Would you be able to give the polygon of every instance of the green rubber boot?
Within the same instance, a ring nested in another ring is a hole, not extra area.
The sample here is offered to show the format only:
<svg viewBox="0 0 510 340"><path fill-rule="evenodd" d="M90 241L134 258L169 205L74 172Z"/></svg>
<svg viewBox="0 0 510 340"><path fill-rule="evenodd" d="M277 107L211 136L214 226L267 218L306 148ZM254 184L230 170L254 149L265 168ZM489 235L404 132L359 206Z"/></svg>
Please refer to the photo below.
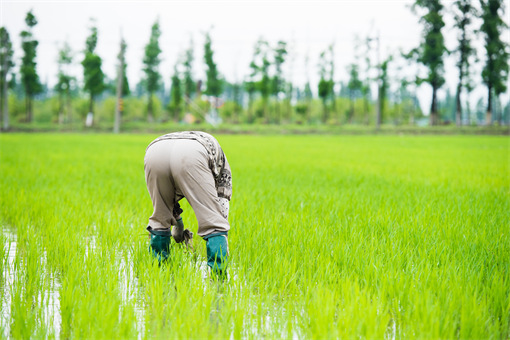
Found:
<svg viewBox="0 0 510 340"><path fill-rule="evenodd" d="M216 233L205 237L207 244L206 243L208 266L211 267L213 273L220 276L226 276L227 272L228 258L228 241L226 233Z"/></svg>
<svg viewBox="0 0 510 340"><path fill-rule="evenodd" d="M154 230L150 226L146 228L150 234L150 245L149 250L156 259L158 260L159 264L166 261L169 257L171 238L171 233L170 229L164 229Z"/></svg>

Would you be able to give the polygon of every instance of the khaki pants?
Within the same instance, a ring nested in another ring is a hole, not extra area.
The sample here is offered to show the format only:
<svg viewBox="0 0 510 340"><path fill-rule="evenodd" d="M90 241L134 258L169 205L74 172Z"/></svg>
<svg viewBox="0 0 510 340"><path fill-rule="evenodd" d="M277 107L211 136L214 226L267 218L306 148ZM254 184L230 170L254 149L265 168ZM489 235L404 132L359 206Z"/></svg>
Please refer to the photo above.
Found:
<svg viewBox="0 0 510 340"><path fill-rule="evenodd" d="M153 204L154 210L152 215L149 219L149 225L154 229L168 228L176 224L173 214L174 203L185 197L193 209L198 222L198 235L203 237L216 232L224 232L230 229L227 217L222 214L221 201L217 194L213 174L208 165L208 155L206 150L199 142L189 139L174 139L172 140L162 140L155 143L147 149L144 161L145 176L148 190Z"/></svg>

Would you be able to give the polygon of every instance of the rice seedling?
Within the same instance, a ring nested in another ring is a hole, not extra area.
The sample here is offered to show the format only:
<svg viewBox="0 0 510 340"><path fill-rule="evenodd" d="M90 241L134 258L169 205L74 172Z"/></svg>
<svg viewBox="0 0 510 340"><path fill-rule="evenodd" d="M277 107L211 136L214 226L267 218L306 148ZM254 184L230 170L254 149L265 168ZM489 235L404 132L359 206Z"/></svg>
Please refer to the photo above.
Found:
<svg viewBox="0 0 510 340"><path fill-rule="evenodd" d="M508 137L454 136L217 136L232 166L234 191L230 212L231 231L229 235L231 258L228 281L212 281L205 267L205 243L197 237L193 240L196 255L174 243L169 263L161 267L150 257L145 226L153 208L144 183L143 154L153 135L108 135L4 134L0 136L0 245L0 304L2 308L0 327L3 337L96 338L354 338L508 338L510 334L510 246L509 226L510 196L510 146ZM196 232L197 224L191 208L183 203L185 226Z"/></svg>

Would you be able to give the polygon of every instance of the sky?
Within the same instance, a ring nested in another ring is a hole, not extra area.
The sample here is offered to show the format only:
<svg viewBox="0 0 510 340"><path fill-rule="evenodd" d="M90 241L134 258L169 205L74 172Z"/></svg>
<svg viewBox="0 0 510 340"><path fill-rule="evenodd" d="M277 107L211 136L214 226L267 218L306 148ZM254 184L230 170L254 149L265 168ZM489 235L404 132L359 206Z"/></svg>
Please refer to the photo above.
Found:
<svg viewBox="0 0 510 340"><path fill-rule="evenodd" d="M19 33L26 28L24 21L27 12L31 9L39 22L34 29L34 36L39 42L37 53L37 69L41 80L53 86L56 81L58 51L66 41L75 53L74 75L81 80L83 71L79 63L83 60L83 49L92 24L98 27L98 40L97 53L103 58L103 70L109 78L115 78L120 39L122 35L128 44L126 54L128 78L132 88L143 77L142 62L145 46L149 40L151 27L157 19L162 33L160 40L162 59L159 71L168 85L175 64L193 40L195 57L195 78L204 79L203 55L204 33L210 32L215 60L222 75L231 82L244 80L250 72L249 67L256 41L261 37L274 46L281 39L288 43L289 54L284 70L285 78L302 87L308 79L315 88L318 80L318 57L330 44L334 44L335 58L335 81L348 81L347 65L355 61L355 37L379 37L380 45L378 50L375 41L372 45L371 56L375 59L379 50L381 60L389 55L417 47L421 38L422 27L410 8L412 1L404 0L315 0L265 0L155 1L96 1L59 0L47 1L0 0L0 25L6 27L10 34L15 50L16 65L19 66L22 54ZM449 57L445 65L447 84L452 90L456 85L457 75L453 57ZM446 18L447 27L444 32L448 48L455 48L456 34L452 28L451 19ZM431 91L426 84L419 88L419 95L423 110L428 111ZM475 91L473 98L483 96L484 88L480 85ZM452 0L445 0L444 4L447 10L451 8ZM510 32L506 31L503 38L510 43ZM482 49L482 39L478 36L477 46ZM510 21L507 7L506 22ZM444 90L439 94L444 97Z"/></svg>

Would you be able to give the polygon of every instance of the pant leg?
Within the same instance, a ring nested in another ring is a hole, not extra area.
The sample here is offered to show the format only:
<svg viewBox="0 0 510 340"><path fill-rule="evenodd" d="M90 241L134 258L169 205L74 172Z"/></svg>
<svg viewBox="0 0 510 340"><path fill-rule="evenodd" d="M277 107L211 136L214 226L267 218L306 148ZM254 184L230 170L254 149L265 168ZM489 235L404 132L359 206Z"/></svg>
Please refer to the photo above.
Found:
<svg viewBox="0 0 510 340"><path fill-rule="evenodd" d="M209 159L206 149L198 142L194 140L184 140L175 140L175 145L172 151L172 159L174 160L170 165L176 189L184 195L190 204L194 211L198 222L198 235L203 237L216 232L224 232L230 229L227 217L223 215L220 199L217 194L214 178L211 170L208 165Z"/></svg>
<svg viewBox="0 0 510 340"><path fill-rule="evenodd" d="M163 140L151 145L146 152L144 161L145 177L148 191L150 195L154 208L152 216L149 219L149 225L154 229L168 228L176 224L173 214L173 210L175 199L175 185L171 173L170 165L172 161L172 152L175 143L171 140Z"/></svg>

